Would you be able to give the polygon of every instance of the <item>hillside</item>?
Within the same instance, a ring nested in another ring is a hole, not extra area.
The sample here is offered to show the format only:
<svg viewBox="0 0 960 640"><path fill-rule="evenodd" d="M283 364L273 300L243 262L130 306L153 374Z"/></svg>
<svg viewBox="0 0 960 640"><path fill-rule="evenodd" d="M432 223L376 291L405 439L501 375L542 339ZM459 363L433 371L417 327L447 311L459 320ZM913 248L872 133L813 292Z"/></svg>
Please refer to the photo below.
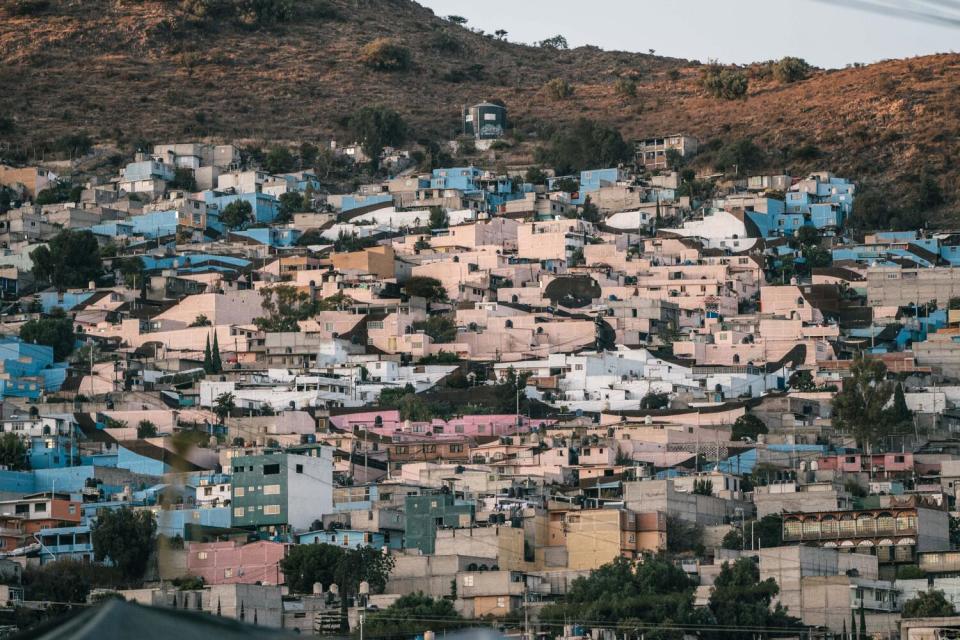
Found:
<svg viewBox="0 0 960 640"><path fill-rule="evenodd" d="M86 131L99 141L168 140L195 137L267 140L320 140L342 131L346 117L358 107L371 103L388 105L403 113L417 137L450 135L457 130L461 105L493 97L505 101L515 127L530 136L548 125L585 117L615 124L627 138L685 131L705 140L731 141L750 136L767 150L767 168L800 171L818 166L902 194L909 194L923 171L936 177L948 201L938 215L950 213L957 196L960 119L960 55L939 55L815 73L792 85L753 76L746 100L728 101L710 97L700 88L700 63L636 53L602 51L592 46L560 51L519 45L486 37L442 19L410 0L305 0L295 3L297 15L283 21L252 24L236 17L220 21L199 17L190 7L238 0L3 0L0 16L0 114L13 118L13 131L2 134L5 148L29 157L63 134ZM407 47L413 55L410 71L373 71L358 60L361 46L385 36ZM574 88L573 96L557 101L542 88L552 78L565 78ZM624 76L636 80L636 97L619 98L613 83Z"/></svg>

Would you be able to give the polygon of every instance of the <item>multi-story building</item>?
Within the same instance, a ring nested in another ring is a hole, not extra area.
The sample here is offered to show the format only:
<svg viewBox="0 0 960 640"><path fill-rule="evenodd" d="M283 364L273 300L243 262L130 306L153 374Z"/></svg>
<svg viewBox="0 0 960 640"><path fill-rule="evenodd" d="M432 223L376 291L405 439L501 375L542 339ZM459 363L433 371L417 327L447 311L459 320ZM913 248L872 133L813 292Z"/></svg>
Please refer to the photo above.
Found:
<svg viewBox="0 0 960 640"><path fill-rule="evenodd" d="M694 137L678 133L666 136L649 138L635 141L634 146L637 165L650 169L662 169L668 167L667 156L667 150L674 149L684 158L696 154L698 147L698 141Z"/></svg>
<svg viewBox="0 0 960 640"><path fill-rule="evenodd" d="M426 554L434 554L437 530L442 527L455 528L471 527L475 519L475 503L457 501L451 493L438 493L433 495L407 496L405 502L406 521L405 526L405 544L407 548L415 548Z"/></svg>
<svg viewBox="0 0 960 640"><path fill-rule="evenodd" d="M231 490L232 526L282 531L307 529L312 522L333 511L332 491L333 483L333 468L332 449L319 446L308 456L275 452L258 455L233 457L232 462Z"/></svg>
<svg viewBox="0 0 960 640"><path fill-rule="evenodd" d="M825 547L877 556L880 566L881 577L894 577L897 564L916 564L918 552L949 550L949 517L947 512L915 496L900 499L889 495L883 505L877 508L844 511L798 512L783 514L783 538L785 542L810 543Z"/></svg>

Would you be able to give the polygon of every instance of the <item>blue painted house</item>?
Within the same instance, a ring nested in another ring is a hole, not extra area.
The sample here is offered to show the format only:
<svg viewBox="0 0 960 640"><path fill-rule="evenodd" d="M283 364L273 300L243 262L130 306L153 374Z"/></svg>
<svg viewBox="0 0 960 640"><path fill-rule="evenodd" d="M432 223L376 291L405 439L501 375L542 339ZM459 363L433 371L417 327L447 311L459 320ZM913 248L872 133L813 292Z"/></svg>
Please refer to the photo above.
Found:
<svg viewBox="0 0 960 640"><path fill-rule="evenodd" d="M36 399L44 392L50 393L58 391L66 378L67 364L54 362L52 347L25 343L18 338L6 336L0 338L0 371L5 374L4 379L0 379L0 397L16 397Z"/></svg>
<svg viewBox="0 0 960 640"><path fill-rule="evenodd" d="M354 549L367 546L377 548L387 547L393 549L403 549L402 536L398 534L392 535L388 532L376 532L348 529L333 529L308 532L296 535L298 544L328 544L348 549Z"/></svg>

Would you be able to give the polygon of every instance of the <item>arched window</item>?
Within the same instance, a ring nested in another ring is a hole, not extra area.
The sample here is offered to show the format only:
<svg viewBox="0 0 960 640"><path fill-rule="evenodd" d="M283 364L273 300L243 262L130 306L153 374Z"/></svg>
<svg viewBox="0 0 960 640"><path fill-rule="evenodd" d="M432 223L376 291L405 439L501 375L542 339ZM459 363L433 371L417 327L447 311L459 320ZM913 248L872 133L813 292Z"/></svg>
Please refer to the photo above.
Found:
<svg viewBox="0 0 960 640"><path fill-rule="evenodd" d="M740 362L740 355L738 354L734 354L733 357L733 363L735 364L739 364Z"/></svg>
<svg viewBox="0 0 960 640"><path fill-rule="evenodd" d="M512 320L509 320L509 319L505 321L505 328L513 328L514 325L513 324Z"/></svg>

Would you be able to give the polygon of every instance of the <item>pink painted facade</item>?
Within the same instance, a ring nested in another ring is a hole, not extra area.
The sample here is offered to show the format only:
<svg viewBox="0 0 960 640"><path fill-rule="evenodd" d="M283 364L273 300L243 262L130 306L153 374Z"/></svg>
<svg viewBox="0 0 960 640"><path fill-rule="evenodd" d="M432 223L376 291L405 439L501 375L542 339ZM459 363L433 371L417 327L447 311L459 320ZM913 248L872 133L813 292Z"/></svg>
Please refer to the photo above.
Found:
<svg viewBox="0 0 960 640"><path fill-rule="evenodd" d="M283 584L286 580L280 569L280 561L285 557L288 545L269 541L261 541L243 545L233 541L206 543L189 543L187 554L187 568L189 574L203 578L205 584L253 584L258 582L271 585Z"/></svg>
<svg viewBox="0 0 960 640"><path fill-rule="evenodd" d="M857 454L841 454L820 458L817 462L819 470L832 470L851 473L867 472L885 474L909 473L913 471L914 465L913 453L908 452L902 453L889 453L869 455Z"/></svg>
<svg viewBox="0 0 960 640"><path fill-rule="evenodd" d="M331 416L330 423L337 428L352 432L356 429L366 429L384 436L391 436L399 434L420 435L428 433L439 436L448 435L474 437L506 435L529 432L531 427L549 426L556 421L550 420L531 419L521 415L517 427L517 416L513 414L493 415L471 415L452 418L447 421L435 419L430 422L407 422L400 419L398 410L388 410L346 414L338 416Z"/></svg>

